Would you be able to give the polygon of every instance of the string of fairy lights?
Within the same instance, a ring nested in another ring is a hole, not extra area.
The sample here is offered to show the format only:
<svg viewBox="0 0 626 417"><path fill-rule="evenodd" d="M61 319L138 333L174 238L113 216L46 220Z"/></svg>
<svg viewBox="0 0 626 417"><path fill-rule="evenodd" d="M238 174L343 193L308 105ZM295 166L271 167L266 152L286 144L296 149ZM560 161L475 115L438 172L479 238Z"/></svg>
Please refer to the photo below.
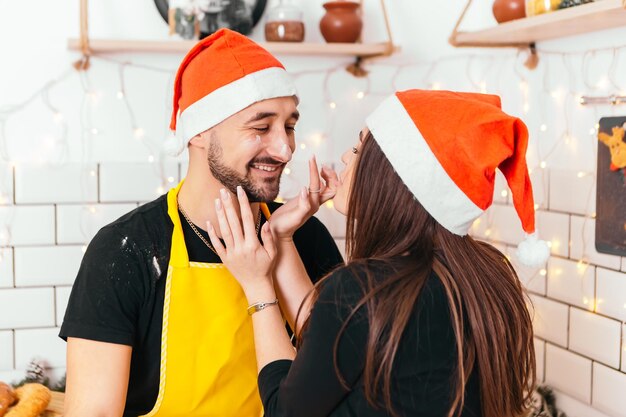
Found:
<svg viewBox="0 0 626 417"><path fill-rule="evenodd" d="M539 50L540 67L532 73L523 68L524 53L503 53L496 55L462 54L443 57L429 62L407 62L394 65L377 60L368 65L369 75L363 78L353 78L353 85L344 87L356 91L347 103L343 92L330 87L333 78L344 71L343 64L323 69L297 71L292 73L297 82L309 83L308 76L321 76L321 111L326 117L324 128L309 135L299 145L301 149L319 150L332 147L332 136L341 117L349 117L349 112L365 99L378 99L403 88L461 89L502 95L505 103L520 103L520 107L511 112L525 119L534 116L538 123L529 124L533 151L529 166L533 181L540 184L541 194L536 197L536 209L548 209L549 174L556 155L564 151L574 154L579 144L586 144L594 153L590 161L596 161L595 144L599 126L596 121L600 112L614 111L611 105L588 107L594 122L579 138L573 134L573 119L583 107L581 101L582 93L611 91L616 94L626 95L626 80L619 80L620 57L626 48L624 45L579 52ZM70 67L35 91L20 103L0 108L0 161L14 169L24 162L11 155L10 144L15 142L8 134L6 125L14 115L26 111L36 100L44 104L55 127L45 142L46 152L55 156L53 160L40 159L26 163L61 165L69 161L68 131L77 126L68 126L68 119L51 98L51 90L70 77L78 77L82 91L80 103L80 142L82 147L81 162L93 167L92 143L102 133L93 120L94 108L105 93L92 83L88 71L78 71ZM109 93L116 97L128 117L128 138L139 141L145 149L145 161L153 165L161 184L155 189L155 195L164 193L177 179L165 174L159 145L168 133L163 131L163 138L146 138L146 128L139 123L127 89L127 70L131 68L168 75L167 91L171 90L175 73L172 69L117 59L106 56L92 56L92 64L113 66L118 82L117 90ZM587 194L582 235L582 254L577 262L579 272L583 277L589 265L587 223L596 217L591 207L595 195L591 186ZM481 230L486 239L493 239L496 226L493 214L489 211L472 227L475 232ZM10 246L12 217L10 213L0 225L0 248ZM372 81L379 70L392 70L386 88L374 91ZM0 180L0 207L11 207L13 203L6 180ZM593 80L593 68L597 69L597 62L609 57L608 69ZM595 182L595 171L584 169L577 172L577 179ZM511 192L504 186L494 193L500 202L507 203ZM97 213L97 205L85 205L84 215L87 219ZM80 221L86 241L90 233L88 221ZM553 78L551 69L558 67L563 70L557 83ZM97 169L85 169L85 178L98 176ZM296 185L300 182L293 177L292 168L288 167L284 172ZM560 242L555 239L548 243L555 249L568 242ZM590 309L594 311L599 300L587 300ZM548 270L544 266L536 272L544 277ZM454 67L452 75L445 76L446 67ZM580 68L575 68L574 59L581 60ZM549 120L549 110L553 110L556 116Z"/></svg>

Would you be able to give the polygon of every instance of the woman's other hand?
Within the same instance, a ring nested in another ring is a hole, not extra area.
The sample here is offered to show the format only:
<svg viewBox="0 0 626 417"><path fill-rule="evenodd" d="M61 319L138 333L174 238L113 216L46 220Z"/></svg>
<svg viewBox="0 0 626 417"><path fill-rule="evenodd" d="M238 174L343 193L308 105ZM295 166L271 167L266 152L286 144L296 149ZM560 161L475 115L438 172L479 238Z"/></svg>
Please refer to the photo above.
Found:
<svg viewBox="0 0 626 417"><path fill-rule="evenodd" d="M335 195L338 179L336 172L328 167L323 167L321 171L321 178L319 173L315 157L312 157L309 163L309 171L310 179L308 189L303 187L297 197L284 204L273 213L269 222L273 233L276 238L280 240L291 240L294 233L299 228L319 209L320 205L329 200Z"/></svg>

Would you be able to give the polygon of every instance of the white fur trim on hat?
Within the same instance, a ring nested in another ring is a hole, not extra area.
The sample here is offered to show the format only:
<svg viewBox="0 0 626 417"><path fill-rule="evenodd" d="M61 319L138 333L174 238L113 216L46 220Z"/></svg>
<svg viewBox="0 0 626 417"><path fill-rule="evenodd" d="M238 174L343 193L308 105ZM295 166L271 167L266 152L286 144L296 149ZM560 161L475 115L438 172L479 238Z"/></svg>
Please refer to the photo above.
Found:
<svg viewBox="0 0 626 417"><path fill-rule="evenodd" d="M176 126L176 136L181 139L184 144L197 135L216 125L231 116L259 101L273 98L294 96L298 93L290 76L284 69L277 67L272 67L249 74L214 91L189 106L178 115Z"/></svg>
<svg viewBox="0 0 626 417"><path fill-rule="evenodd" d="M184 149L184 142L179 138L172 132L166 139L163 145L163 149L166 154L170 156L177 156L181 154Z"/></svg>
<svg viewBox="0 0 626 417"><path fill-rule="evenodd" d="M467 197L448 175L441 165L404 107L396 95L392 95L383 102L366 120L366 124L384 153L402 180L426 210L444 227L451 232L462 236L466 235L473 221L482 214L483 210Z"/></svg>

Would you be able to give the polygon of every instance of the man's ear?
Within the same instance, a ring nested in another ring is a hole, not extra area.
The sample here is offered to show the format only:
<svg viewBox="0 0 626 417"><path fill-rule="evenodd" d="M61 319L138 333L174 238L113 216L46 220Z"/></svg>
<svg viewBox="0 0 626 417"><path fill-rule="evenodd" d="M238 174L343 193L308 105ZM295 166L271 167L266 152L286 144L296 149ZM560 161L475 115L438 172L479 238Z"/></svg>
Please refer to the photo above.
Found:
<svg viewBox="0 0 626 417"><path fill-rule="evenodd" d="M189 146L192 147L196 147L205 149L208 148L209 143L210 139L210 135L209 130L207 130L193 137L189 142Z"/></svg>

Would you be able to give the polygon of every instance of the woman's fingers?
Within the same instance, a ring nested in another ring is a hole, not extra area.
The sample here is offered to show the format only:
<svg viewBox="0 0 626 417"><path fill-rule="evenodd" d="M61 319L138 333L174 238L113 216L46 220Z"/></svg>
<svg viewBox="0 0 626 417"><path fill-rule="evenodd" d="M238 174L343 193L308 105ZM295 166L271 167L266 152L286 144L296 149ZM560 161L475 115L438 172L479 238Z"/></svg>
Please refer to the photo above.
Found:
<svg viewBox="0 0 626 417"><path fill-rule="evenodd" d="M210 240L216 252L221 259L225 258L226 253L225 249L217 235L215 230L213 226L210 221L207 221L207 229Z"/></svg>
<svg viewBox="0 0 626 417"><path fill-rule="evenodd" d="M222 238L224 240L226 248L231 248L233 245L233 239L231 231L221 199L215 199L215 206L218 219L218 223Z"/></svg>
<svg viewBox="0 0 626 417"><path fill-rule="evenodd" d="M245 192L241 186L237 186L237 193L240 209L241 214L241 218L243 226L244 240L249 241L253 240L258 241L256 233L254 218L247 196Z"/></svg>
<svg viewBox="0 0 626 417"><path fill-rule="evenodd" d="M222 204L225 212L232 236L232 238L235 244L242 243L243 239L243 234L239 217L233 203L232 198L229 192L225 189L221 189L220 192Z"/></svg>
<svg viewBox="0 0 626 417"><path fill-rule="evenodd" d="M334 197L336 192L339 181L337 174L332 168L323 165L321 172L321 176L325 182L326 186L320 195L320 205L327 201Z"/></svg>
<svg viewBox="0 0 626 417"><path fill-rule="evenodd" d="M261 232L261 236L264 247L270 259L271 260L275 259L277 252L276 246L271 230L269 223L266 222L263 226Z"/></svg>
<svg viewBox="0 0 626 417"><path fill-rule="evenodd" d="M317 163L314 154L309 161L309 177L310 175L309 190L311 197L314 199L318 197L321 190L321 185L320 178L318 172Z"/></svg>

